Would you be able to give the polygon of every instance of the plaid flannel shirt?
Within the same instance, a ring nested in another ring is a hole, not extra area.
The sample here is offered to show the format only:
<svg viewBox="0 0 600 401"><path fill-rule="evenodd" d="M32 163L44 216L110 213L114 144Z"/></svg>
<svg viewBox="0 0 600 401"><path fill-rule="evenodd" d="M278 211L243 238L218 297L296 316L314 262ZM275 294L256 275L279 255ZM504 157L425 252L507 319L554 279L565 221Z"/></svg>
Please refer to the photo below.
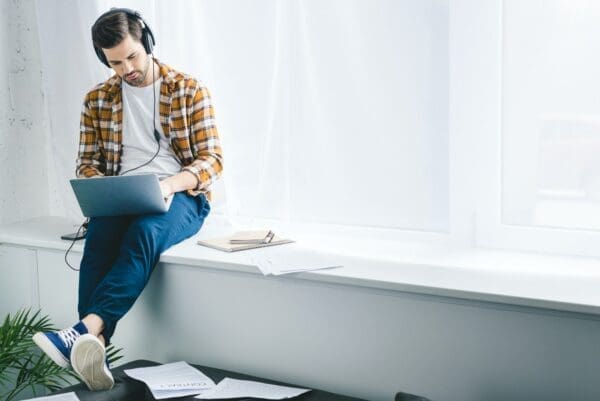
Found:
<svg viewBox="0 0 600 401"><path fill-rule="evenodd" d="M200 82L159 62L161 78L159 113L162 129L183 168L189 166L198 178L198 186L186 192L194 196L204 193L210 199L210 186L222 173L222 153L214 117L214 112L209 92ZM119 174L122 151L122 132L123 108L121 87L122 79L115 75L88 92L85 98L81 114L80 133L80 140L76 172L77 177L84 178L99 175L113 176Z"/></svg>

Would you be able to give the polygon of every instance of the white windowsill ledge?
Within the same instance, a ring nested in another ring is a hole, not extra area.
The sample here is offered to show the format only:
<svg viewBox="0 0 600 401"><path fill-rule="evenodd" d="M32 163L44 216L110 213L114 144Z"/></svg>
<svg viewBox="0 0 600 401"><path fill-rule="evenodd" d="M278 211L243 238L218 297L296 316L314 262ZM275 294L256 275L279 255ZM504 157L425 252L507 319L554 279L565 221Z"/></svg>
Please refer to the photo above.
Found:
<svg viewBox="0 0 600 401"><path fill-rule="evenodd" d="M600 315L600 261L596 259L479 249L451 249L412 243L397 243L336 241L331 239L299 240L304 244L337 254L344 267L282 276L287 279L299 279L394 291L440 296L466 300L490 302L563 311ZM167 250L161 257L161 262L243 272L254 274L261 274L256 266L248 265L241 253L230 254L195 245L198 238L208 238L222 233L222 228L212 227L208 222L198 235ZM71 243L60 239L61 234L76 231L77 226L60 217L44 217L7 225L0 226L0 244L65 251ZM79 240L72 249L77 252L82 252L82 244Z"/></svg>

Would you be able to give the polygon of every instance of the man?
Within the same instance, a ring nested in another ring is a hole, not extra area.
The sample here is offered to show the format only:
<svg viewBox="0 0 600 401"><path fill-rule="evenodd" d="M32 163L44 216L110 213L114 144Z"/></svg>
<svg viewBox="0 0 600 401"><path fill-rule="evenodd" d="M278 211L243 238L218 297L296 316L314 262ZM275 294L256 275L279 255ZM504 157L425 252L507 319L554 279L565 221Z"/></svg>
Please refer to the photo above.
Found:
<svg viewBox="0 0 600 401"><path fill-rule="evenodd" d="M77 176L89 178L114 175L152 173L159 175L163 197L173 197L168 213L91 218L88 224L83 256L80 268L78 309L80 321L72 327L56 332L36 333L33 339L40 348L61 367L72 367L91 390L110 389L115 383L106 363L105 346L109 344L117 323L132 306L144 288L161 253L171 246L197 233L209 212L210 186L220 176L222 169L222 156L209 92L200 82L161 63L152 56L153 34L137 12L129 9L113 9L99 17L92 28L92 39L96 53L103 63L114 70L115 75L94 88L86 95L81 116L79 152L77 162Z"/></svg>

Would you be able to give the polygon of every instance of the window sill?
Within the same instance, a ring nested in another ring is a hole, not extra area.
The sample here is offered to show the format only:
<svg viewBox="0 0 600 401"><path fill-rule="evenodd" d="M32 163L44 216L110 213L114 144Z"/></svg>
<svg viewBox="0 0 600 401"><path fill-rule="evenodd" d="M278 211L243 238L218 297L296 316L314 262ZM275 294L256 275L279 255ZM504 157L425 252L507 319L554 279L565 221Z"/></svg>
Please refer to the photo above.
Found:
<svg viewBox="0 0 600 401"><path fill-rule="evenodd" d="M307 280L406 293L420 294L563 311L600 315L600 264L598 259L479 249L461 249L416 243L380 241L356 241L294 237L299 243L338 255L342 268L291 274L275 278ZM162 263L176 264L256 274L261 274L257 267L248 264L243 253L226 253L196 245L196 239L214 237L225 230L209 221L198 235L167 250L160 258ZM0 244L65 251L71 242L60 240L60 234L76 231L77 226L60 217L43 217L16 223L0 226ZM77 242L72 249L76 252L82 252L82 242Z"/></svg>

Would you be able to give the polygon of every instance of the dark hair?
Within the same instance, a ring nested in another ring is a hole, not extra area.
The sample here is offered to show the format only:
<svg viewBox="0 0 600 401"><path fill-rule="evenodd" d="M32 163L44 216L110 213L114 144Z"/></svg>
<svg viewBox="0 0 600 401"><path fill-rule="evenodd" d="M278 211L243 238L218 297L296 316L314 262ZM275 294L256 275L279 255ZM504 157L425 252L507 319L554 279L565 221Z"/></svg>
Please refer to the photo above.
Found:
<svg viewBox="0 0 600 401"><path fill-rule="evenodd" d="M142 25L139 19L132 15L120 11L109 14L97 20L92 27L92 39L94 46L101 48L110 49L116 46L123 41L128 33L131 35L134 40L141 42L142 32Z"/></svg>

